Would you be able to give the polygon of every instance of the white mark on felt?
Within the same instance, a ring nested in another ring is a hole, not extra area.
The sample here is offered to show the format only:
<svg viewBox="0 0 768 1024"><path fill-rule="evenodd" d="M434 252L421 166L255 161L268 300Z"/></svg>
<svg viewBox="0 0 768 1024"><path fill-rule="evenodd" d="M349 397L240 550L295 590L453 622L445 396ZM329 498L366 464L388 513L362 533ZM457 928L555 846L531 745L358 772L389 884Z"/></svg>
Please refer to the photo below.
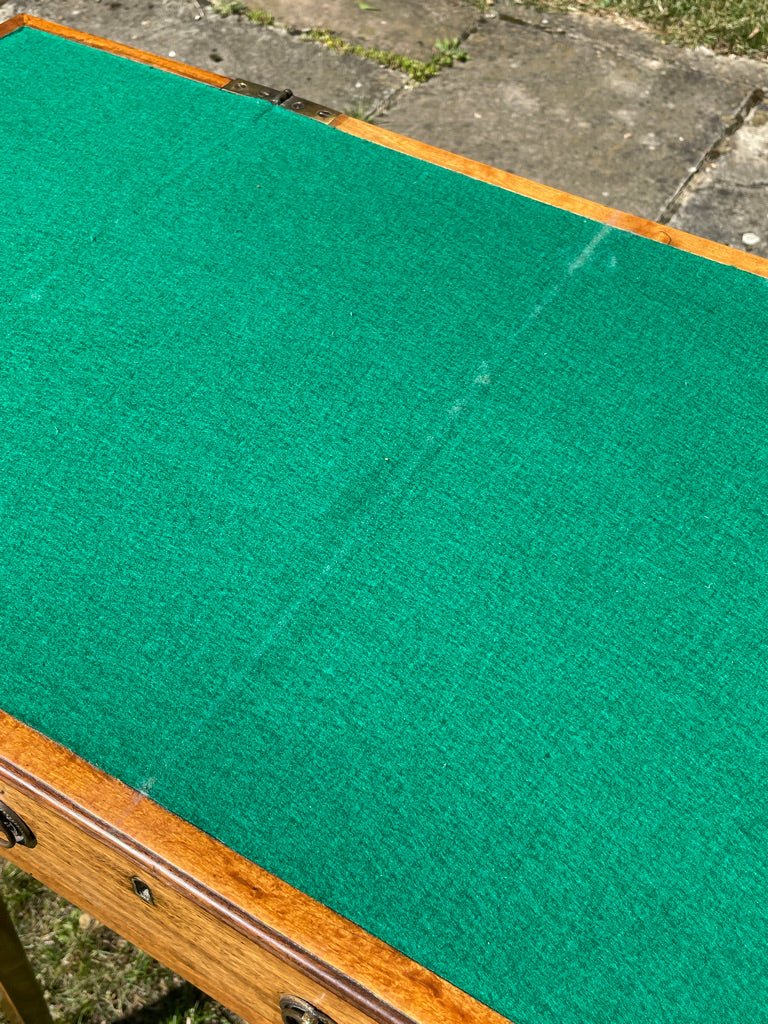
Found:
<svg viewBox="0 0 768 1024"><path fill-rule="evenodd" d="M489 370L489 366L487 362L483 361L478 368L478 372L474 379L474 383L485 386L489 385L491 382L491 376Z"/></svg>
<svg viewBox="0 0 768 1024"><path fill-rule="evenodd" d="M588 263L597 247L610 231L609 225L604 225L595 235L576 258L570 263L567 269L568 274L571 275Z"/></svg>

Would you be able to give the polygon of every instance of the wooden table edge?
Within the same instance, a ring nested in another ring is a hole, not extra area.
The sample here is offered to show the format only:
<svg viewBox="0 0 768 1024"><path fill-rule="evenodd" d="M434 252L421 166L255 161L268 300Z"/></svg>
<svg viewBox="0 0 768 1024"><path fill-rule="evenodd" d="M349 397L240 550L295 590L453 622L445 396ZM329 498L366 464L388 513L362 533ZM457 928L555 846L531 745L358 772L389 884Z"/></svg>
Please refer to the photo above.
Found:
<svg viewBox="0 0 768 1024"><path fill-rule="evenodd" d="M331 127L358 138L407 155L619 230L638 235L711 261L763 277L768 277L768 259L658 222L619 210L440 148L340 113L328 123ZM0 23L0 38L24 27L37 29L218 88L223 88L237 79L218 74L27 14L20 14Z"/></svg>
<svg viewBox="0 0 768 1024"><path fill-rule="evenodd" d="M332 121L333 127L354 136L431 163L610 227L625 231L721 264L727 265L768 278L768 259L632 214L624 212L442 149L399 134L384 128L341 114Z"/></svg>
<svg viewBox="0 0 768 1024"><path fill-rule="evenodd" d="M344 1000L381 1024L399 1024L412 1019L424 1024L500 1024L507 1019L398 951L137 792L0 709L0 788L4 782L49 808L108 847L125 852L146 864L153 877L158 877L307 976L318 980ZM0 23L0 38L24 28L33 28L222 89L231 79L23 13ZM30 851L23 866L34 874L34 851Z"/></svg>
<svg viewBox="0 0 768 1024"><path fill-rule="evenodd" d="M22 13L0 23L0 38L23 28L31 28L64 38L106 52L205 84L220 88L232 81L231 77L214 73L180 61L147 52L143 50L28 14Z"/></svg>
<svg viewBox="0 0 768 1024"><path fill-rule="evenodd" d="M255 942L381 1024L403 1024L410 1019L425 1024L508 1024L505 1018L377 938L192 825L0 709L0 792L4 783L53 810L104 845L125 853L146 865L148 871ZM23 866L34 875L34 850L29 850Z"/></svg>
<svg viewBox="0 0 768 1024"><path fill-rule="evenodd" d="M383 1024L401 1024L407 1018L426 1024L502 1024L507 1019L334 912L155 803L4 712L0 710L0 781L15 785L115 848L127 848L194 902L201 904L309 976L317 977L347 1001ZM768 260L695 235L599 204L339 113L330 125L348 134L589 219L763 277L768 277ZM26 14L20 14L0 23L0 38L26 27L43 31L218 88L228 85L234 79Z"/></svg>

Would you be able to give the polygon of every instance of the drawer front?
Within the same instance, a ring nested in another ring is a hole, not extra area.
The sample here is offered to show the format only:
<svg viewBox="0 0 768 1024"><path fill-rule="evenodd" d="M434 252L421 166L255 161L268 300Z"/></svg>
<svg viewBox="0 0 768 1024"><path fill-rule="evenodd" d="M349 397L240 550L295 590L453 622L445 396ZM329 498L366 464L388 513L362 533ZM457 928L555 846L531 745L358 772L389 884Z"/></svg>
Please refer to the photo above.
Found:
<svg viewBox="0 0 768 1024"><path fill-rule="evenodd" d="M0 799L33 831L36 846L17 845L0 853L24 870L187 979L252 1024L281 1024L280 997L291 996L306 1000L338 1024L367 1024L391 1013L370 1016L322 983L323 965L307 957L306 970L296 965L303 960L299 949L292 952L290 943L209 892L199 891L192 879L185 878L141 848L133 848L130 839L109 828L102 834L11 783L0 780Z"/></svg>
<svg viewBox="0 0 768 1024"><path fill-rule="evenodd" d="M317 901L308 896L0 709L0 798L34 833L34 846L20 841L9 849L1 849L9 824L0 814L0 853L253 1024L281 1024L280 998L291 996L310 1004L320 1016L292 1014L285 1024L507 1024L506 1018Z"/></svg>

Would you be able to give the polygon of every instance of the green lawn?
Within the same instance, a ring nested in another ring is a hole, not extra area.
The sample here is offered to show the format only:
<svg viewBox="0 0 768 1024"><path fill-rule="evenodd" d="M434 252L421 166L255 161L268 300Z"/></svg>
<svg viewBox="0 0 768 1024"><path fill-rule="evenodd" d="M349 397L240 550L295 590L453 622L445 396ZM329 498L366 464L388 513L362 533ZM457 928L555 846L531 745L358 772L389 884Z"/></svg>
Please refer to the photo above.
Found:
<svg viewBox="0 0 768 1024"><path fill-rule="evenodd" d="M766 57L768 53L768 0L540 0L534 6L569 10L599 12L614 12L641 20L660 32L670 41L689 46L704 45L717 51Z"/></svg>
<svg viewBox="0 0 768 1024"><path fill-rule="evenodd" d="M0 862L0 895L6 903L37 975L42 984L54 1021L63 1024L230 1024L237 1020L188 984L81 911L55 896L34 880L6 862ZM0 1009L0 1024L8 1023Z"/></svg>

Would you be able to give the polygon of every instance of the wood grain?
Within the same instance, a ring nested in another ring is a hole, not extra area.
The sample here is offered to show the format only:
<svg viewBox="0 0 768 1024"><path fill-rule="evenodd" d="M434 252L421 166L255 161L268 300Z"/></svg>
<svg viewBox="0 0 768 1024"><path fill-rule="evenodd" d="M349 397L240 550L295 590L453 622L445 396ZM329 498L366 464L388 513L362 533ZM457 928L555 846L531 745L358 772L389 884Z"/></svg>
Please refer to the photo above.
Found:
<svg viewBox="0 0 768 1024"><path fill-rule="evenodd" d="M265 948L260 936L250 936L196 901L149 856L115 846L12 785L5 783L3 799L28 821L38 838L38 847L29 852L17 847L8 858L47 884L213 996L248 1021L277 1023L280 994L286 992L303 996L333 1016L339 1024L370 1024L372 1019L327 990L322 985ZM151 889L153 904L147 904L133 892L132 879L137 877Z"/></svg>
<svg viewBox="0 0 768 1024"><path fill-rule="evenodd" d="M20 14L12 17L0 23L0 39L24 27L26 20L26 15Z"/></svg>
<svg viewBox="0 0 768 1024"><path fill-rule="evenodd" d="M340 113L329 124L341 131L372 143L400 152L600 223L644 237L718 263L730 266L763 277L768 277L768 260L762 257L589 200L396 133ZM25 26L48 32L108 52L219 88L226 86L234 79L67 27L23 13L0 24L0 37Z"/></svg>
<svg viewBox="0 0 768 1024"><path fill-rule="evenodd" d="M404 1024L409 1020L424 1024L502 1024L504 1018L379 940L154 803L8 715L0 711L0 797L27 821L39 840L35 849L13 848L7 858L252 1022L278 1024L278 995L285 993L308 999L341 1024ZM134 894L129 880L133 874L147 882L155 895L155 906L147 906Z"/></svg>
<svg viewBox="0 0 768 1024"><path fill-rule="evenodd" d="M21 25L17 24L11 31L22 26L39 30L147 65L190 79L220 88L232 81L230 77L217 74L184 63L99 37L27 14L23 14L9 20L14 22L21 18ZM7 22L0 26L0 37L3 33L2 29Z"/></svg>
<svg viewBox="0 0 768 1024"><path fill-rule="evenodd" d="M8 853L9 859L211 994L250 1022L279 1024L279 995L288 993L310 1000L341 1024L406 1024L503 1024L501 1016L343 918L23 724L0 711L0 793L30 824L40 840L33 851L17 847ZM598 204L343 115L335 117L333 126L346 133L587 218L767 278L768 260ZM27 15L19 15L0 24L0 37L24 27L40 30L221 89L232 79ZM132 875L148 882L154 895L154 905L143 904L130 887Z"/></svg>
<svg viewBox="0 0 768 1024"><path fill-rule="evenodd" d="M628 232L642 236L715 262L731 266L762 277L768 277L768 260L695 235L630 214L619 211L603 205L447 151L341 114L331 122L334 127L348 134L505 189L543 203Z"/></svg>
<svg viewBox="0 0 768 1024"><path fill-rule="evenodd" d="M251 1021L278 1021L278 996L284 992L309 999L341 1024L402 1024L409 1019L424 1024L501 1024L504 1018L364 931L38 733L0 711L0 793L26 819L38 836L37 848L2 851L12 861ZM232 79L31 16L21 15L0 24L0 36L27 26L220 88ZM133 892L129 880L134 873L147 881L156 896L154 906L146 906Z"/></svg>

